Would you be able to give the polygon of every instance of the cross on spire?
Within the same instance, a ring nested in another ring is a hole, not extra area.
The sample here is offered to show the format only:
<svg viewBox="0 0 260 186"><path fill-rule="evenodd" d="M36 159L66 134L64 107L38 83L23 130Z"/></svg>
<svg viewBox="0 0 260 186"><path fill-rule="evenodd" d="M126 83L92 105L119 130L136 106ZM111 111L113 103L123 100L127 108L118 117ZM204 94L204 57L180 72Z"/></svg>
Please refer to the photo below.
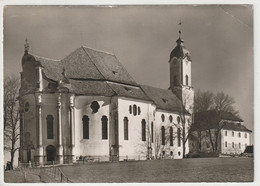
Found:
<svg viewBox="0 0 260 186"><path fill-rule="evenodd" d="M181 37L181 29L182 21L180 20L178 24L180 28L179 29L179 37Z"/></svg>
<svg viewBox="0 0 260 186"><path fill-rule="evenodd" d="M27 52L28 54L29 49L29 45L28 40L26 37L24 46L25 52Z"/></svg>

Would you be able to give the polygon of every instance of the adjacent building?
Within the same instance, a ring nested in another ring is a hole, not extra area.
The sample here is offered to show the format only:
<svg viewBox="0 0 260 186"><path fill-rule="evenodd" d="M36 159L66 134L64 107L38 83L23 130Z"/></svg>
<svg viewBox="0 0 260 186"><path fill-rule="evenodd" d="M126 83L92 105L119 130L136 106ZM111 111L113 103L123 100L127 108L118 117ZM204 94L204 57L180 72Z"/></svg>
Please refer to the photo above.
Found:
<svg viewBox="0 0 260 186"><path fill-rule="evenodd" d="M206 153L215 151L219 154L239 154L243 153L245 149L248 145L252 145L251 142L251 137L252 131L246 128L243 124L243 120L235 115L228 112L223 112L225 111L217 112L216 110L204 111L206 112L195 113L194 121L197 126L193 128L193 131L189 141L190 151L193 152L204 152Z"/></svg>

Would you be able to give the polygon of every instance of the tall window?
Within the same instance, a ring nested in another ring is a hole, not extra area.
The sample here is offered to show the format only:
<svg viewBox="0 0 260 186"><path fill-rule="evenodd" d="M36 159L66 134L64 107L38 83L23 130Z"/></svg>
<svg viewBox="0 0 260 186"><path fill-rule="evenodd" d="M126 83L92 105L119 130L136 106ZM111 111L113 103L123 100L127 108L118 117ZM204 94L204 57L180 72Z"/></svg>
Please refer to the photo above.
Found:
<svg viewBox="0 0 260 186"><path fill-rule="evenodd" d="M172 115L170 115L169 118L170 123L172 123L173 119Z"/></svg>
<svg viewBox="0 0 260 186"><path fill-rule="evenodd" d="M130 104L129 109L129 113L132 114L132 106Z"/></svg>
<svg viewBox="0 0 260 186"><path fill-rule="evenodd" d="M170 146L173 146L173 127L170 127L170 131L169 129L170 135Z"/></svg>
<svg viewBox="0 0 260 186"><path fill-rule="evenodd" d="M225 143L225 147L227 147L227 140Z"/></svg>
<svg viewBox="0 0 260 186"><path fill-rule="evenodd" d="M153 137L154 130L153 126L154 128L153 123L152 121L151 123L151 141L153 144L153 139L154 135Z"/></svg>
<svg viewBox="0 0 260 186"><path fill-rule="evenodd" d="M241 147L241 143L239 143L239 150Z"/></svg>
<svg viewBox="0 0 260 186"><path fill-rule="evenodd" d="M163 125L161 128L161 133L162 145L165 145L165 127Z"/></svg>
<svg viewBox="0 0 260 186"><path fill-rule="evenodd" d="M136 116L137 114L137 106L135 105L133 105L133 115Z"/></svg>
<svg viewBox="0 0 260 186"><path fill-rule="evenodd" d="M166 121L165 120L165 117L163 113L161 116L162 122Z"/></svg>
<svg viewBox="0 0 260 186"><path fill-rule="evenodd" d="M227 131L225 131L225 136L227 136Z"/></svg>
<svg viewBox="0 0 260 186"><path fill-rule="evenodd" d="M189 84L189 79L188 75L185 76L186 82L187 87Z"/></svg>
<svg viewBox="0 0 260 186"><path fill-rule="evenodd" d="M102 139L108 139L108 120L106 116L102 116L102 120L101 118L102 124Z"/></svg>
<svg viewBox="0 0 260 186"><path fill-rule="evenodd" d="M178 115L177 119L178 125L180 122L180 117Z"/></svg>
<svg viewBox="0 0 260 186"><path fill-rule="evenodd" d="M177 86L177 76L174 76L174 86Z"/></svg>
<svg viewBox="0 0 260 186"><path fill-rule="evenodd" d="M234 132L232 130L232 137L234 137Z"/></svg>
<svg viewBox="0 0 260 186"><path fill-rule="evenodd" d="M234 142L232 142L232 148L234 148Z"/></svg>
<svg viewBox="0 0 260 186"><path fill-rule="evenodd" d="M179 127L177 130L178 146L181 146L181 131Z"/></svg>
<svg viewBox="0 0 260 186"><path fill-rule="evenodd" d="M142 125L142 141L146 141L146 123L145 119L142 119L142 123L141 121Z"/></svg>
<svg viewBox="0 0 260 186"><path fill-rule="evenodd" d="M241 137L241 133L239 131L238 135L239 139Z"/></svg>
<svg viewBox="0 0 260 186"><path fill-rule="evenodd" d="M245 138L247 138L247 133L245 133Z"/></svg>
<svg viewBox="0 0 260 186"><path fill-rule="evenodd" d="M124 140L128 140L128 118L126 117L124 117Z"/></svg>
<svg viewBox="0 0 260 186"><path fill-rule="evenodd" d="M139 106L138 108L138 115L142 114L141 113L141 110Z"/></svg>
<svg viewBox="0 0 260 186"><path fill-rule="evenodd" d="M52 115L48 115L46 119L47 121L47 139L54 139L54 135L53 132L54 134L53 127L53 121L54 119Z"/></svg>
<svg viewBox="0 0 260 186"><path fill-rule="evenodd" d="M84 115L82 119L83 123L83 139L89 139L89 120L88 116Z"/></svg>

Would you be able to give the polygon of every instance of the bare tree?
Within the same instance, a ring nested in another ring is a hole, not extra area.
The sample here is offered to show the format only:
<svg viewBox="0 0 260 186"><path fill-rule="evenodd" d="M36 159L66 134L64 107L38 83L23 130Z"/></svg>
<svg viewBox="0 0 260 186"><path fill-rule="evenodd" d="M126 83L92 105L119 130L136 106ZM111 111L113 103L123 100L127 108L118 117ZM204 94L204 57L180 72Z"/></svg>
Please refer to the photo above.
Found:
<svg viewBox="0 0 260 186"><path fill-rule="evenodd" d="M19 146L17 146L17 142L19 139L19 110L19 106L17 100L20 85L19 78L14 76L6 76L4 79L4 149L10 152L11 158L10 163L11 161L11 165L13 168L13 165L15 153L19 148Z"/></svg>
<svg viewBox="0 0 260 186"><path fill-rule="evenodd" d="M220 92L215 95L212 93L208 91L204 92L198 91L194 101L195 105L196 112L198 112L196 115L198 116L196 120L197 121L194 125L195 130L198 132L198 139L200 143L201 143L202 137L201 133L202 131L206 131L208 137L211 145L212 147L212 151L214 152L218 152L218 146L220 133L221 129L225 126L226 123L223 120L226 114L230 114L234 115L238 117L238 112L234 108L235 101L233 97L222 92ZM209 111L210 112L205 112L205 111ZM199 145L201 148L201 144Z"/></svg>
<svg viewBox="0 0 260 186"><path fill-rule="evenodd" d="M212 92L208 91L203 91L199 90L195 92L194 101L194 113L202 112L207 111L214 108L214 95ZM201 151L202 146L203 132L205 129L205 127L203 127L203 124L199 122L200 123L195 123L195 125L192 125L192 130L197 132L197 134L196 136L198 140L199 146L199 151Z"/></svg>
<svg viewBox="0 0 260 186"><path fill-rule="evenodd" d="M214 100L214 94L212 92L208 91L203 91L199 90L195 92L194 101L194 110L195 114L197 112L201 112L209 110L213 108Z"/></svg>

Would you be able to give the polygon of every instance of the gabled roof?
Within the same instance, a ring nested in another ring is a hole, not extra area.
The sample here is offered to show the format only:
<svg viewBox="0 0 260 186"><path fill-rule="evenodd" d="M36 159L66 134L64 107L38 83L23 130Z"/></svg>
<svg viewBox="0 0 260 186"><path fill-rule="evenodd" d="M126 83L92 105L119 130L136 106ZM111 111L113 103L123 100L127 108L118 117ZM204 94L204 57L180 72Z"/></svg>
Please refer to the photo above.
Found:
<svg viewBox="0 0 260 186"><path fill-rule="evenodd" d="M64 68L66 73L66 77L70 79L93 80L107 80L116 82L121 83L133 85L138 85L118 60L115 55L99 51L82 46L70 54L62 60L53 60L35 56L36 61L40 62L43 67L43 72L46 77L52 80L57 81L61 78L63 70Z"/></svg>
<svg viewBox="0 0 260 186"><path fill-rule="evenodd" d="M225 126L224 124L223 129L228 130L239 131L252 132L252 131L248 129L243 125L239 123L225 123Z"/></svg>
<svg viewBox="0 0 260 186"><path fill-rule="evenodd" d="M145 85L141 85L141 87L150 99L153 100L153 101L157 107L158 108L164 110L176 112L180 112L183 109L181 100L170 90L157 88ZM183 111L187 114L189 114L187 110Z"/></svg>

